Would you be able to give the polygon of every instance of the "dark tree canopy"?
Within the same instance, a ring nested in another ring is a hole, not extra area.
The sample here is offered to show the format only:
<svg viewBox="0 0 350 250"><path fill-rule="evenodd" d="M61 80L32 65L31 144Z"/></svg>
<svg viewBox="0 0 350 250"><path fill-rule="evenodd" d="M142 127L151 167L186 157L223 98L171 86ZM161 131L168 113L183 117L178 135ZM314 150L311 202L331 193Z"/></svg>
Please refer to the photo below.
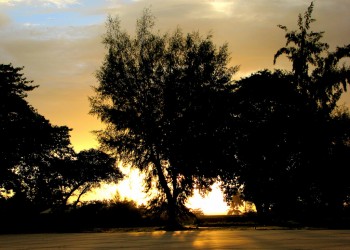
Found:
<svg viewBox="0 0 350 250"><path fill-rule="evenodd" d="M25 99L27 92L37 88L21 74L22 68L16 68L11 65L0 64L0 70L0 184L1 198L9 196L11 191L14 195L12 199L18 202L17 206L29 203L40 211L58 206L64 208L68 200L73 194L78 192L78 202L81 195L89 191L92 187L97 186L103 181L118 181L122 176L120 172L115 165L115 159L101 151L92 149L75 154L70 143L69 128L65 126L54 126L34 109Z"/></svg>
<svg viewBox="0 0 350 250"><path fill-rule="evenodd" d="M41 155L49 155L59 148L64 150L69 150L70 145L69 136L69 129L64 126L61 127L53 126L31 106L27 102L24 98L27 96L27 92L32 90L38 86L31 85L32 82L27 80L20 72L23 68L15 68L11 65L2 65L0 67L0 107L0 122L1 126L0 135L1 140L0 151L1 188L8 189L19 189L20 181L15 177L22 169L31 168L29 165L34 164L39 164L42 159Z"/></svg>
<svg viewBox="0 0 350 250"><path fill-rule="evenodd" d="M76 154L75 158L65 163L59 171L60 175L62 176L61 181L58 185L61 191L61 195L62 205L66 205L69 198L75 193L77 193L77 197L74 206L76 206L80 200L81 196L88 192L94 187L98 187L103 182L112 182L117 183L123 176L119 169L116 166L115 159L109 155L99 150L93 149L84 150Z"/></svg>
<svg viewBox="0 0 350 250"><path fill-rule="evenodd" d="M121 29L119 19L110 17L107 22L107 32L105 36L104 43L108 51L103 65L97 75L100 84L95 88L96 95L91 99L92 109L91 113L96 115L107 125L107 129L99 133L99 138L103 145L114 152L122 162L135 166L148 173L148 185L155 177L160 191L159 202L166 202L169 218L174 223L178 208L182 207L187 197L191 195L194 187L207 187L209 183L207 177L218 177L215 167L223 159L222 155L226 149L221 145L223 136L230 129L225 119L228 96L230 92L232 75L236 69L227 66L229 60L227 45L217 48L214 44L211 36L201 37L198 33L184 34L179 29L170 35L151 32L154 25L153 17L147 9L137 23L136 36L132 37Z"/></svg>
<svg viewBox="0 0 350 250"><path fill-rule="evenodd" d="M321 41L324 32L315 32L311 30L311 25L315 20L312 15L314 5L312 1L304 15L299 14L298 21L298 30L289 31L286 26L279 25L286 33L286 47L283 47L277 51L274 57L275 64L278 57L285 54L292 63L293 67L294 83L301 93L308 96L310 101L309 105L314 105L325 112L329 115L336 106L341 95L347 88L350 78L350 68L346 65L339 66L340 60L350 56L350 44L342 47L337 47L335 52L328 52L329 45Z"/></svg>
<svg viewBox="0 0 350 250"><path fill-rule="evenodd" d="M310 31L311 23L315 21L312 17L313 4L312 2L303 16L299 15L298 23L299 31L288 31L286 27L280 26L286 33L287 44L292 46L282 48L275 54L275 59L285 53L293 64L294 84L300 94L306 96L305 106L314 111L312 115L300 122L304 127L303 146L299 146L303 156L303 168L308 168L305 181L309 185L302 191L307 197L300 198L309 206L320 210L324 209L329 212L338 213L345 202L349 188L344 176L347 172L347 167L339 160L345 160L345 156L349 150L349 127L343 124L349 124L350 119L348 111L339 109L338 102L343 92L347 90L350 78L350 67L346 64L339 65L341 60L350 56L350 44L342 47L337 47L333 53L328 51L329 45L321 41L324 32Z"/></svg>
<svg viewBox="0 0 350 250"><path fill-rule="evenodd" d="M348 111L341 110L337 105L341 94L346 90L349 83L350 69L347 65L338 66L339 62L342 58L349 56L350 46L338 47L335 52L328 52L329 45L321 41L323 33L310 31L310 24L315 21L312 17L313 2L303 16L299 14L298 25L299 29L295 31L290 31L284 26L278 26L286 32L286 46L278 50L274 58L274 63L279 56L285 54L292 63L292 72L280 71L260 71L238 81L233 100L234 111L238 119L239 127L236 143L236 157L240 168L232 170L242 189L243 198L254 202L260 214L273 213L285 216L294 216L303 214L332 213L337 214L342 209L344 202L349 198L349 184L344 177L348 171L345 158L349 151L349 133L350 117Z"/></svg>
<svg viewBox="0 0 350 250"><path fill-rule="evenodd" d="M290 82L291 76L279 71L272 73L266 70L254 74L237 82L237 89L235 93L234 100L235 111L239 114L239 124L236 139L236 152L239 168L235 168L235 174L240 185L244 185L244 199L254 202L259 212L262 210L269 209L270 205L284 197L288 196L287 191L293 180L289 180L294 170L290 165L295 158L293 150L298 145L292 145L291 139L294 138L300 125L295 123L303 108L303 102Z"/></svg>
<svg viewBox="0 0 350 250"><path fill-rule="evenodd" d="M184 204L196 188L206 193L213 182L220 180L228 199L235 197L231 212L238 213L237 208L245 201L254 202L259 214L293 219L342 215L346 203L350 209L350 185L348 180L350 147L350 113L347 108L339 106L340 97L347 89L350 78L350 68L345 59L350 56L350 45L338 47L331 53L328 44L322 41L324 32L311 31L313 4L312 2L304 14L298 15L297 30L291 30L282 25L277 26L285 32L286 44L275 53L274 64L280 56L286 55L292 65L292 70L261 70L237 81L231 80L238 67L229 67L228 45L216 46L211 35L202 36L197 32L185 34L180 29L164 34L154 31L154 18L147 8L137 21L135 35L131 36L121 28L120 20L116 17L108 17L103 42L107 50L103 63L96 75L99 83L94 89L95 95L90 97L91 114L95 115L107 126L97 133L102 148L86 150L76 153L71 146L68 126L54 126L26 101L27 94L38 87L24 77L22 70L9 64L0 64L0 212L9 211L15 206L10 205L4 210L2 204L15 204L19 211L30 206L38 213L48 209L64 211L71 200L75 208L83 195L103 182L116 182L124 176L116 166L116 161L137 168L146 174L145 187L148 191L155 185L158 192L156 198L150 202L151 211L165 212L171 229L179 227L180 217L189 213Z"/></svg>

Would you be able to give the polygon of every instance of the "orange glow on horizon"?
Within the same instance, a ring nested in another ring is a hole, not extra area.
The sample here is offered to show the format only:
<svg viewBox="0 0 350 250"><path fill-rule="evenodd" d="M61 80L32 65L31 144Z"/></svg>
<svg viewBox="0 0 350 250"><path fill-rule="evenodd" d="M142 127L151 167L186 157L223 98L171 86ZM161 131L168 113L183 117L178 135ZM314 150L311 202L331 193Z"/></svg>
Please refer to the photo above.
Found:
<svg viewBox="0 0 350 250"><path fill-rule="evenodd" d="M201 209L205 215L225 215L228 213L229 207L225 201L225 199L223 193L220 189L219 187L219 183L214 183L211 188L213 190L203 197L200 195L198 190L194 190L194 195L188 199L186 206L193 209Z"/></svg>
<svg viewBox="0 0 350 250"><path fill-rule="evenodd" d="M117 184L102 184L100 188L95 189L83 196L82 201L97 200L110 200L114 198L118 195L121 199L125 199L132 200L138 205L146 204L149 198L147 194L143 192L143 180L139 173L139 170L133 169L129 172L129 176L124 179ZM225 215L228 213L229 207L224 200L224 196L222 192L219 187L219 183L215 183L212 187L212 191L203 197L199 194L198 190L194 190L194 195L187 200L186 206L191 209L198 209L202 210L205 215Z"/></svg>

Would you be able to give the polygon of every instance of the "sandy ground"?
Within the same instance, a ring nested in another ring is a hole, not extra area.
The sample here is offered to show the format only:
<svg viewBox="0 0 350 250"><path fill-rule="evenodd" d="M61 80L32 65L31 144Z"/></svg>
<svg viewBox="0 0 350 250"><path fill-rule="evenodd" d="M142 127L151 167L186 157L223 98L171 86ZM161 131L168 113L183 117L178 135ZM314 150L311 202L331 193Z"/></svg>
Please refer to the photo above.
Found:
<svg viewBox="0 0 350 250"><path fill-rule="evenodd" d="M222 229L213 229L209 230L201 230L170 232L159 231L149 232L126 232L82 233L60 234L30 234L8 235L0 235L0 249L103 249L208 249L350 249L350 230L244 230Z"/></svg>

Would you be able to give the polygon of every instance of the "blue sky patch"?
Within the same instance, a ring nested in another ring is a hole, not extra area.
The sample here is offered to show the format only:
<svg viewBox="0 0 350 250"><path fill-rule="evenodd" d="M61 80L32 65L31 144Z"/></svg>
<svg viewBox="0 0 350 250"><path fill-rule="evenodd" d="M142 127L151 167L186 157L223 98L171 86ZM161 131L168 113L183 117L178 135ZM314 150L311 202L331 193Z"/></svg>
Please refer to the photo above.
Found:
<svg viewBox="0 0 350 250"><path fill-rule="evenodd" d="M103 23L105 19L105 15L89 14L85 14L88 12L82 12L88 8L92 8L97 6L97 1L85 1L80 4L77 4L68 8L54 8L46 6L41 7L37 6L32 6L28 5L22 6L18 6L15 8L11 8L7 10L7 14L15 23L22 24L27 24L45 26L57 26L61 27L68 26L82 26Z"/></svg>

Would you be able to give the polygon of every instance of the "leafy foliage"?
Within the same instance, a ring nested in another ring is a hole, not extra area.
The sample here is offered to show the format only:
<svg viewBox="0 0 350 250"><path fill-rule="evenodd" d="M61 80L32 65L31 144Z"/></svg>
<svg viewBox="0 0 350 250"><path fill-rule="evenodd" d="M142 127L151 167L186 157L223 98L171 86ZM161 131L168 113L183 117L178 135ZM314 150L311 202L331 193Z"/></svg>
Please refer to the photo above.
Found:
<svg viewBox="0 0 350 250"><path fill-rule="evenodd" d="M310 101L308 104L313 105L321 109L329 115L335 107L342 93L347 90L346 86L349 82L350 76L350 67L343 64L340 68L338 64L342 58L350 56L350 45L338 47L335 52L328 52L329 44L321 42L324 32L318 32L310 31L311 23L316 20L312 18L312 14L314 5L313 1L303 16L299 14L298 23L299 30L295 31L289 31L286 26L279 25L286 33L286 47L283 47L277 51L274 57L274 64L278 57L285 54L292 63L293 67L294 83L301 93L308 96Z"/></svg>
<svg viewBox="0 0 350 250"><path fill-rule="evenodd" d="M292 200L289 196L288 191L293 182L293 173L298 163L298 138L304 136L299 133L301 127L300 120L310 116L303 104L303 100L294 88L290 81L291 77L280 70L273 73L266 71L262 71L254 74L237 82L238 89L235 93L236 112L239 113L239 129L236 142L237 152L237 159L240 166L236 172L237 180L241 185L244 185L243 198L249 201L253 201L257 207L258 211L268 211L271 205L279 201L284 197L288 197Z"/></svg>
<svg viewBox="0 0 350 250"><path fill-rule="evenodd" d="M349 56L349 45L339 48L334 52L328 52L329 44L321 42L323 32L316 32L310 31L310 24L315 21L312 17L313 2L303 16L299 14L298 23L299 31L290 31L284 26L278 26L286 32L286 46L277 51L274 58L274 63L279 56L285 54L292 63L292 72L276 71L260 71L238 81L235 96L236 115L239 119L240 136L237 136L237 158L240 168L235 173L238 181L244 188L243 194L244 198L254 202L260 214L276 214L280 216L303 216L330 213L339 214L348 195L349 186L344 178L347 170L345 157L349 149L349 135L348 126L350 119L348 111L339 110L337 104L341 95L349 83L350 68L346 65L338 66L341 59Z"/></svg>
<svg viewBox="0 0 350 250"><path fill-rule="evenodd" d="M67 201L73 194L77 193L77 198L73 205L76 206L82 196L94 187L98 187L103 182L118 182L123 176L119 169L115 166L115 159L100 150L90 149L79 152L74 159L72 159L58 170L62 177L59 179L63 180L59 184L62 197L63 205L66 205Z"/></svg>
<svg viewBox="0 0 350 250"><path fill-rule="evenodd" d="M48 159L54 157L63 157L66 152L70 151L69 140L69 129L65 127L52 126L44 117L37 113L35 109L29 105L25 99L27 92L32 90L38 86L29 85L33 82L27 80L20 72L23 68L15 68L11 65L0 65L0 91L0 107L0 122L1 126L0 135L1 139L0 150L0 167L1 175L0 187L7 190L12 189L21 193L21 181L16 177L21 174L21 178L30 179L35 175L35 169L34 165L40 166L41 164L45 164ZM33 170L29 175L29 169Z"/></svg>
<svg viewBox="0 0 350 250"><path fill-rule="evenodd" d="M64 208L68 200L74 193L79 192L77 202L80 196L90 190L92 186L97 186L103 181L118 181L122 176L120 172L115 166L115 159L101 151L92 149L76 154L71 147L69 133L70 129L65 126L54 126L25 101L27 92L37 88L20 73L23 68L15 68L11 65L0 65L0 139L0 185L1 195L6 199L11 193L15 195L9 204L30 206L39 211L58 206Z"/></svg>
<svg viewBox="0 0 350 250"><path fill-rule="evenodd" d="M147 9L137 23L136 37L132 38L125 32L121 30L119 19L110 17L107 22L107 31L104 42L108 51L103 65L97 75L100 84L95 88L96 97L91 98L92 109L91 113L97 115L107 126L107 130L99 132L99 138L103 145L114 152L124 163L133 165L148 173L147 183L152 184L152 179L156 178L159 190L161 190L159 205L165 201L171 218L175 217L176 211L191 193L194 186L207 188L210 182L206 177L218 177L213 167L223 160L224 143L223 136L229 128L225 118L226 103L231 87L231 77L237 68L227 67L228 59L227 44L217 49L210 36L202 38L197 32L185 35L178 29L172 35L151 33L154 23L152 15Z"/></svg>

